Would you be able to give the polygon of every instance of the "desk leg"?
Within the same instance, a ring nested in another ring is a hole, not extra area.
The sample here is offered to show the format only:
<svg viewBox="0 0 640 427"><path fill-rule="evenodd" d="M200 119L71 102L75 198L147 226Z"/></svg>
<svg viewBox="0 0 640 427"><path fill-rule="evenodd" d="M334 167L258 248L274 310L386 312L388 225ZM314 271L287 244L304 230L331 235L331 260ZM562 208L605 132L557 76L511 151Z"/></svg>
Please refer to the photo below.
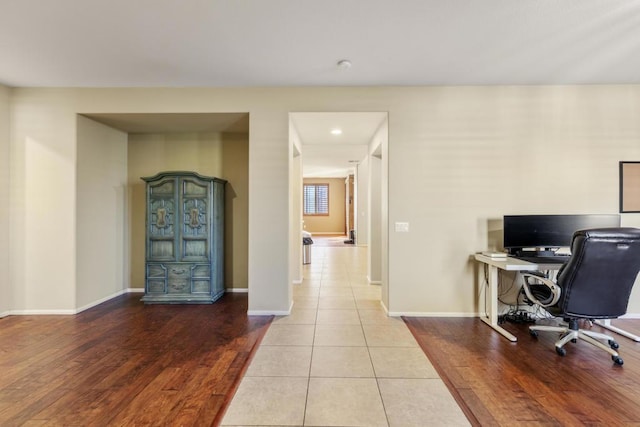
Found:
<svg viewBox="0 0 640 427"><path fill-rule="evenodd" d="M604 328L612 331L616 333L632 340L636 342L640 342L640 337L636 335L630 333L624 330L611 325L611 319L606 319L602 320L597 320L593 322L596 324Z"/></svg>
<svg viewBox="0 0 640 427"><path fill-rule="evenodd" d="M485 297L486 313L481 314L481 320L512 342L516 342L518 340L515 336L498 325L498 268L494 266L488 265L488 277L487 279L488 285L485 291Z"/></svg>

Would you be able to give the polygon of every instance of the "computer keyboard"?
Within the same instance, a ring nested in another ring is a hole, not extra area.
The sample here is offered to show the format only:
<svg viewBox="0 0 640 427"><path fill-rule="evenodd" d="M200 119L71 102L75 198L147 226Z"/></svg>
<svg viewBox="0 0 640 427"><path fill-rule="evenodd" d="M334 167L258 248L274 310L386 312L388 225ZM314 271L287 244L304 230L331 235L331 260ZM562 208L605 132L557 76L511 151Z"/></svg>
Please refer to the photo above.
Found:
<svg viewBox="0 0 640 427"><path fill-rule="evenodd" d="M558 255L554 256L519 256L515 258L529 262L539 264L562 264L568 260L570 256L564 255Z"/></svg>

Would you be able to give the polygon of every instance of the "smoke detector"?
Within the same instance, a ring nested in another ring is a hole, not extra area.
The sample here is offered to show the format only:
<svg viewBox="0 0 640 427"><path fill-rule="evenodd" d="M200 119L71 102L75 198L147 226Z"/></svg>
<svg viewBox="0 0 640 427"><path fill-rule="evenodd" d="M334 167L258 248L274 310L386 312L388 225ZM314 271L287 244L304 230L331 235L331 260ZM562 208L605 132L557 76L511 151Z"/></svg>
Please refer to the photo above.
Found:
<svg viewBox="0 0 640 427"><path fill-rule="evenodd" d="M351 61L347 59L342 59L337 62L337 66L342 69L350 69L352 65Z"/></svg>

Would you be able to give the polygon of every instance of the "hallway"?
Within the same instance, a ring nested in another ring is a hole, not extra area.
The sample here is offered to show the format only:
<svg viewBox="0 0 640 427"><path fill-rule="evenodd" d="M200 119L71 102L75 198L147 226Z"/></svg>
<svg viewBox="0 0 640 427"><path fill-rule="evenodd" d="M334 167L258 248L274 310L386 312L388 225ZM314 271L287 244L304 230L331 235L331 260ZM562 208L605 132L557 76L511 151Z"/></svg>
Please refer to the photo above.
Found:
<svg viewBox="0 0 640 427"><path fill-rule="evenodd" d="M366 276L367 248L350 246L313 246L312 263L304 266L304 282L294 286L294 306L291 314L274 320L255 355L226 413L222 425L229 426L269 425L308 426L461 426L470 424L401 319L387 317L380 301L380 287L368 284Z"/></svg>

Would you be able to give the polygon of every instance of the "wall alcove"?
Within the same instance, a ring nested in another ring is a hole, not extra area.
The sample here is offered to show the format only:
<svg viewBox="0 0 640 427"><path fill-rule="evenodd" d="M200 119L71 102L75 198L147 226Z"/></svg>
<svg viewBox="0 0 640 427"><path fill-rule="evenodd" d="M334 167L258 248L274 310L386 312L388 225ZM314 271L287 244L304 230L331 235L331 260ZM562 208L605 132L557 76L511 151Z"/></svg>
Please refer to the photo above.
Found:
<svg viewBox="0 0 640 427"><path fill-rule="evenodd" d="M227 181L225 199L224 287L231 291L246 291L248 284L248 179L249 113L142 113L106 114L79 114L77 118L78 151L77 156L77 283L76 300L79 307L127 289L143 291L145 278L145 183L139 178L170 170L186 170L209 176L216 176Z"/></svg>

